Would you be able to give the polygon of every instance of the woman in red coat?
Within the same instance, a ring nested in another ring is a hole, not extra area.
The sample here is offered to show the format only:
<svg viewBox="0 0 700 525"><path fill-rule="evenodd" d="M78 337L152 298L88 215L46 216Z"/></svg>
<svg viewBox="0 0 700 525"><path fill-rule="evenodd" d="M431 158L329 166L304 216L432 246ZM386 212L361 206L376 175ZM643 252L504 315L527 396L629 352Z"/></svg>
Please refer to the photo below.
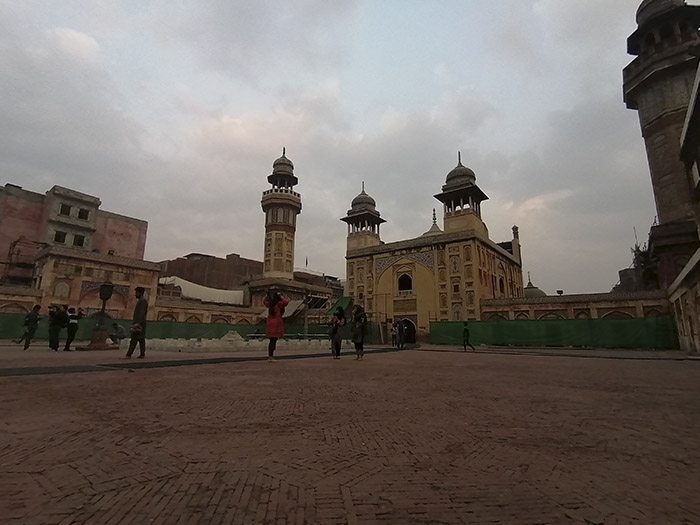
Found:
<svg viewBox="0 0 700 525"><path fill-rule="evenodd" d="M283 317L285 306L290 302L282 297L276 292L268 291L263 303L268 309L268 313L266 325L266 335L269 339L268 352L268 362L274 362L274 353L278 339L283 336Z"/></svg>

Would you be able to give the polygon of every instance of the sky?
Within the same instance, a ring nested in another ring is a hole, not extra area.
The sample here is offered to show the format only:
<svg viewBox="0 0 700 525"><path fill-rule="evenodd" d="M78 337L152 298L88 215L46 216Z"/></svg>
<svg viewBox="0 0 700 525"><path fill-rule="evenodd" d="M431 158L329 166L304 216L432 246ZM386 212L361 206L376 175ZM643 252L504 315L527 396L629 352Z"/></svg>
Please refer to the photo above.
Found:
<svg viewBox="0 0 700 525"><path fill-rule="evenodd" d="M286 0L61 0L0 0L0 171L5 181L42 194L56 184L100 197L102 209L148 221L146 260L162 261L194 252L220 256L232 253L262 261L265 220L259 203L275 159L285 151L294 164L303 208L297 222L295 265L345 278L346 223L341 222L363 182L385 221L380 236L385 243L417 237L431 227L433 207L442 226L442 206L435 198L458 157L476 173L477 183L490 199L482 204L482 216L495 243L512 239L512 225L519 226L524 276L549 294L605 292L618 282L618 270L629 267L635 238L645 243L656 213L638 116L622 103L622 69L634 58L626 54L626 39L635 29L635 12L641 0Z"/></svg>

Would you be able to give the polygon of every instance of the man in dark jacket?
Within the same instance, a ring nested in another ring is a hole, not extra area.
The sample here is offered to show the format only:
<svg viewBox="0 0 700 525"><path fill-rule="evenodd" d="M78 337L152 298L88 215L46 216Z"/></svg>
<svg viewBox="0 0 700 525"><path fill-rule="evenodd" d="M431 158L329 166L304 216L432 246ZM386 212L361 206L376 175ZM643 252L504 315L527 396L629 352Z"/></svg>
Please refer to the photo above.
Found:
<svg viewBox="0 0 700 525"><path fill-rule="evenodd" d="M70 347L77 333L79 325L79 321L84 315L82 308L79 308L77 314L75 308L70 307L68 311L67 339L65 344L64 351L73 351Z"/></svg>
<svg viewBox="0 0 700 525"><path fill-rule="evenodd" d="M65 305L61 305L57 306L49 306L49 325L48 329L49 333L49 348L57 352L60 344L60 331L68 325L69 318Z"/></svg>
<svg viewBox="0 0 700 525"><path fill-rule="evenodd" d="M25 330L23 336L14 343L21 344L24 340L24 350L28 349L37 329L40 318L39 313L40 309L40 305L35 305L30 313L25 316L24 323Z"/></svg>
<svg viewBox="0 0 700 525"><path fill-rule="evenodd" d="M131 336L129 347L125 357L130 359L138 342L140 353L139 358L145 358L145 345L146 323L148 307L148 303L144 296L145 290L143 287L135 287L135 295L137 299L133 314L133 323L130 328Z"/></svg>
<svg viewBox="0 0 700 525"><path fill-rule="evenodd" d="M468 327L468 323L465 321L463 324L463 345L465 353L467 350L467 346L471 346L472 352L475 352L475 347L471 344L470 339L470 331Z"/></svg>

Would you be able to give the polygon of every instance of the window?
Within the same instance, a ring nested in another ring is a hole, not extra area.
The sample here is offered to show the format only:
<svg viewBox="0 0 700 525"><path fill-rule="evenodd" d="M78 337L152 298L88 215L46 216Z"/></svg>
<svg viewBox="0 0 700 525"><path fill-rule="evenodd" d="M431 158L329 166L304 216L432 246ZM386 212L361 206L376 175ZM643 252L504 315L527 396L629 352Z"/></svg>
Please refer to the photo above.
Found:
<svg viewBox="0 0 700 525"><path fill-rule="evenodd" d="M453 285L453 292L455 293L459 293L460 289L460 285L456 283L454 284Z"/></svg>
<svg viewBox="0 0 700 525"><path fill-rule="evenodd" d="M66 232L58 231L56 231L54 235L54 241L57 243L65 243L66 239Z"/></svg>
<svg viewBox="0 0 700 525"><path fill-rule="evenodd" d="M60 204L59 214L65 216L70 216L71 210L71 206L67 204Z"/></svg>
<svg viewBox="0 0 700 525"><path fill-rule="evenodd" d="M78 212L78 218L82 220L88 220L89 218L89 210L81 208L80 208Z"/></svg>
<svg viewBox="0 0 700 525"><path fill-rule="evenodd" d="M409 275L405 274L404 274L399 277L398 282L398 287L399 291L408 291L412 290L412 279Z"/></svg>
<svg viewBox="0 0 700 525"><path fill-rule="evenodd" d="M61 281L56 284L54 288L54 297L68 297L70 294L70 289L69 285L65 282Z"/></svg>
<svg viewBox="0 0 700 525"><path fill-rule="evenodd" d="M83 235L74 235L73 240L73 245L76 246L80 247L84 246L85 238Z"/></svg>

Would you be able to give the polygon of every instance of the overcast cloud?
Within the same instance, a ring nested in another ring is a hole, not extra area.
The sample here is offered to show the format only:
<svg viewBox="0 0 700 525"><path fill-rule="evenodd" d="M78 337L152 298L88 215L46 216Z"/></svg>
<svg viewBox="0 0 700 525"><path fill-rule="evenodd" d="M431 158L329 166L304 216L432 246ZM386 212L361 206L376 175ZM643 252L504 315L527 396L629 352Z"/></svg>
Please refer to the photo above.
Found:
<svg viewBox="0 0 700 525"><path fill-rule="evenodd" d="M157 261L197 252L221 256L234 252L260 261L265 227L259 201L272 165L284 146L296 169L303 206L297 229L296 264L344 278L346 225L340 221L364 182L383 216L382 239L388 242L414 237L429 229L433 207L442 219L441 205L435 198L461 150L463 162L477 173L477 182L490 199L481 208L493 241L510 240L512 225L520 226L524 269L548 294L562 288L567 293L608 291L617 281L617 271L630 265L634 227L643 242L655 215L647 164L636 113L625 109L622 99L621 70L632 58L625 52L639 0L498 0L420 2L416 0L181 1L73 1L0 0L0 168L5 180L42 193L56 184L101 197L104 209L149 221L146 258Z"/></svg>

